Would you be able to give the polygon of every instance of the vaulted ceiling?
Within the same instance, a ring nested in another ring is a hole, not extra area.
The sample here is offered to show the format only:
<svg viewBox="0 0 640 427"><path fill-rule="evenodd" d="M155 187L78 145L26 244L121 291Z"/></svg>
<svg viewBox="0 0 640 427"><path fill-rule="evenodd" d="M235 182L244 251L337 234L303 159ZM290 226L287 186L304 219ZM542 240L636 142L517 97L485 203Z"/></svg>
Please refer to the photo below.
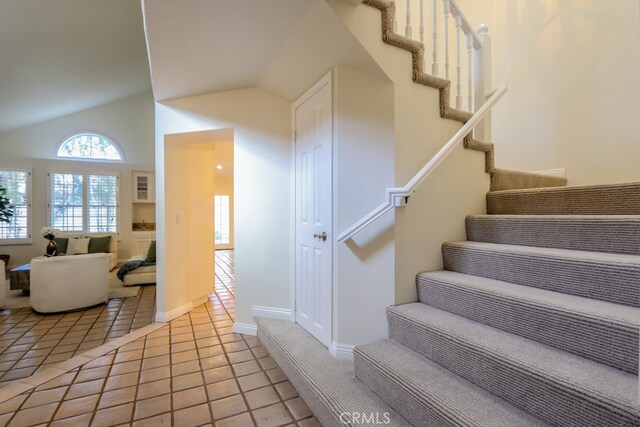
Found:
<svg viewBox="0 0 640 427"><path fill-rule="evenodd" d="M154 95L159 100L248 87L259 87L286 99L293 100L315 82L334 65L343 64L366 72L383 75L378 66L323 0L180 0L145 0L143 4Z"/></svg>
<svg viewBox="0 0 640 427"><path fill-rule="evenodd" d="M0 132L14 129L90 108L150 90L149 70L140 2L135 0L0 0Z"/></svg>

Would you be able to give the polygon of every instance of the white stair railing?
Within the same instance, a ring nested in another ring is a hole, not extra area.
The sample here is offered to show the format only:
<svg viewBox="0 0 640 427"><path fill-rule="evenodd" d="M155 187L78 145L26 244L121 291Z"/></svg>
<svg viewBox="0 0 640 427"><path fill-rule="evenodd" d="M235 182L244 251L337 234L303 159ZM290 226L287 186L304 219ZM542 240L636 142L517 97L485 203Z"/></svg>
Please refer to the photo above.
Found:
<svg viewBox="0 0 640 427"><path fill-rule="evenodd" d="M396 20L394 27L398 33L399 19L405 20L404 30L400 33L407 37L418 40L425 45L425 51L432 54L425 54L424 70L431 70L432 75L452 79L452 87L450 103L455 108L471 112L477 111L484 103L491 86L491 49L487 26L483 23L476 32L455 0L396 0ZM490 127L490 114L476 129L476 138L489 141L491 135L486 133ZM425 22L431 22L432 37L430 41L425 39ZM418 38L413 38L412 23L417 15L419 30ZM440 75L439 65L441 53L444 57L444 73ZM455 38L454 42L450 43L451 38ZM449 25L452 20L455 26ZM453 66L454 75L450 72Z"/></svg>
<svg viewBox="0 0 640 427"><path fill-rule="evenodd" d="M483 120L507 90L507 86L502 86L493 93L488 99L447 143L436 154L404 187L392 188L385 189L385 201L380 205L346 230L338 236L338 242L342 243L349 239L395 207L405 206L408 199L435 169L453 150Z"/></svg>

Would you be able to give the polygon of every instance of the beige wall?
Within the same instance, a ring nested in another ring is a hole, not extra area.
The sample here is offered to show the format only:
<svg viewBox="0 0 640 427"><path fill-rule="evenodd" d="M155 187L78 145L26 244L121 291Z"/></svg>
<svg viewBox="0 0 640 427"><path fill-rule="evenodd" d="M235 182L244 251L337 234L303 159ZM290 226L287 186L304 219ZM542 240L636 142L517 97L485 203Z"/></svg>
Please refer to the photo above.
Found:
<svg viewBox="0 0 640 427"><path fill-rule="evenodd" d="M279 308L290 308L291 236L291 141L290 103L259 89L238 90L176 99L156 104L156 150L157 158L156 181L158 192L157 215L159 250L157 312L166 314L193 302L192 296L179 290L187 272L170 257L172 251L180 251L187 244L181 235L174 234L170 225L176 213L169 208L183 203L180 193L191 184L184 182L177 184L167 179L166 166L173 167L173 151L165 151L165 136L170 134L211 130L224 130L231 134L234 142L234 183L235 205L236 323L252 324L251 307L255 304Z"/></svg>
<svg viewBox="0 0 640 427"><path fill-rule="evenodd" d="M489 177L484 171L484 155L458 147L423 184L416 194L412 196L407 207L395 210L395 303L402 303L416 300L415 276L421 271L438 269L442 268L441 245L444 241L465 239L464 218L468 214L485 212L485 195L489 186ZM393 83L394 95L393 104L394 120L393 129L395 141L395 186L403 186L448 141L461 126L459 122L441 119L439 115L438 91L412 82L411 54L382 42L380 30L380 12L372 7L350 4L341 0L327 0L331 6L378 63Z"/></svg>
<svg viewBox="0 0 640 427"><path fill-rule="evenodd" d="M133 245L131 233L132 213L132 170L154 170L154 149L153 138L154 114L153 100L150 93L140 95L13 131L0 134L0 167L28 168L32 169L32 228L33 244L21 245L0 245L0 253L7 253L11 255L11 267L26 263L32 258L42 254L44 240L39 235L40 229L50 223L48 215L48 191L49 181L47 175L49 171L66 171L82 173L92 172L115 173L120 176L120 239L118 243L118 259L125 260L132 256ZM125 158L125 163L94 162L59 160L55 156L58 145L71 135L83 131L91 131L100 133L113 139L123 151Z"/></svg>
<svg viewBox="0 0 640 427"><path fill-rule="evenodd" d="M333 71L334 129L334 237L338 235L384 201L384 189L393 185L394 180L393 107L393 85L388 81L339 65ZM390 212L346 244L334 244L334 342L341 344L354 345L379 339L387 336L385 307L394 304L394 259L395 249L393 228L394 213Z"/></svg>
<svg viewBox="0 0 640 427"><path fill-rule="evenodd" d="M485 21L489 26L493 42L493 85L508 84L509 92L496 108L494 116L494 137L498 167L532 171L565 167L569 185L608 183L635 181L640 180L640 141L637 128L637 116L640 109L640 24L640 3L636 0L601 1L597 0L458 0L459 4L471 22L477 25Z"/></svg>

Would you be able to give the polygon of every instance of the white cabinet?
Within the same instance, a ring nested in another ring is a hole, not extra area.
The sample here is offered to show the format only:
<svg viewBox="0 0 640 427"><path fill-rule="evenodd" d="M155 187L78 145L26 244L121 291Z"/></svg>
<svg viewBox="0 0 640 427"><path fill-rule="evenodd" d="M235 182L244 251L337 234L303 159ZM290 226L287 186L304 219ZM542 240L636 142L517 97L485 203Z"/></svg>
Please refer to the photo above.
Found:
<svg viewBox="0 0 640 427"><path fill-rule="evenodd" d="M133 256L138 256L143 257L146 255L145 251L148 247L150 241L156 239L156 233L147 231L132 231L133 243Z"/></svg>
<svg viewBox="0 0 640 427"><path fill-rule="evenodd" d="M155 176L154 172L141 172L133 171L133 203L155 203Z"/></svg>

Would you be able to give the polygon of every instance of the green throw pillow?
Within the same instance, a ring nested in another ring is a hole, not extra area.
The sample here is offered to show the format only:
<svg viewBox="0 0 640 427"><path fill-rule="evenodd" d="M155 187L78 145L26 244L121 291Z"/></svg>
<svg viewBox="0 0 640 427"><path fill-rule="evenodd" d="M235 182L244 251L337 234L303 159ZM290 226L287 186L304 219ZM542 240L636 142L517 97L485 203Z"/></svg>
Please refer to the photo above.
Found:
<svg viewBox="0 0 640 427"><path fill-rule="evenodd" d="M156 241L152 240L150 243L145 259L147 262L151 263L155 263L156 261Z"/></svg>
<svg viewBox="0 0 640 427"><path fill-rule="evenodd" d="M88 253L109 253L110 240L112 236L106 236L102 237L91 237L89 243L88 249Z"/></svg>
<svg viewBox="0 0 640 427"><path fill-rule="evenodd" d="M57 253L60 254L66 254L68 246L68 242L69 240L70 239L66 238L57 237L53 239L56 244L57 248Z"/></svg>

